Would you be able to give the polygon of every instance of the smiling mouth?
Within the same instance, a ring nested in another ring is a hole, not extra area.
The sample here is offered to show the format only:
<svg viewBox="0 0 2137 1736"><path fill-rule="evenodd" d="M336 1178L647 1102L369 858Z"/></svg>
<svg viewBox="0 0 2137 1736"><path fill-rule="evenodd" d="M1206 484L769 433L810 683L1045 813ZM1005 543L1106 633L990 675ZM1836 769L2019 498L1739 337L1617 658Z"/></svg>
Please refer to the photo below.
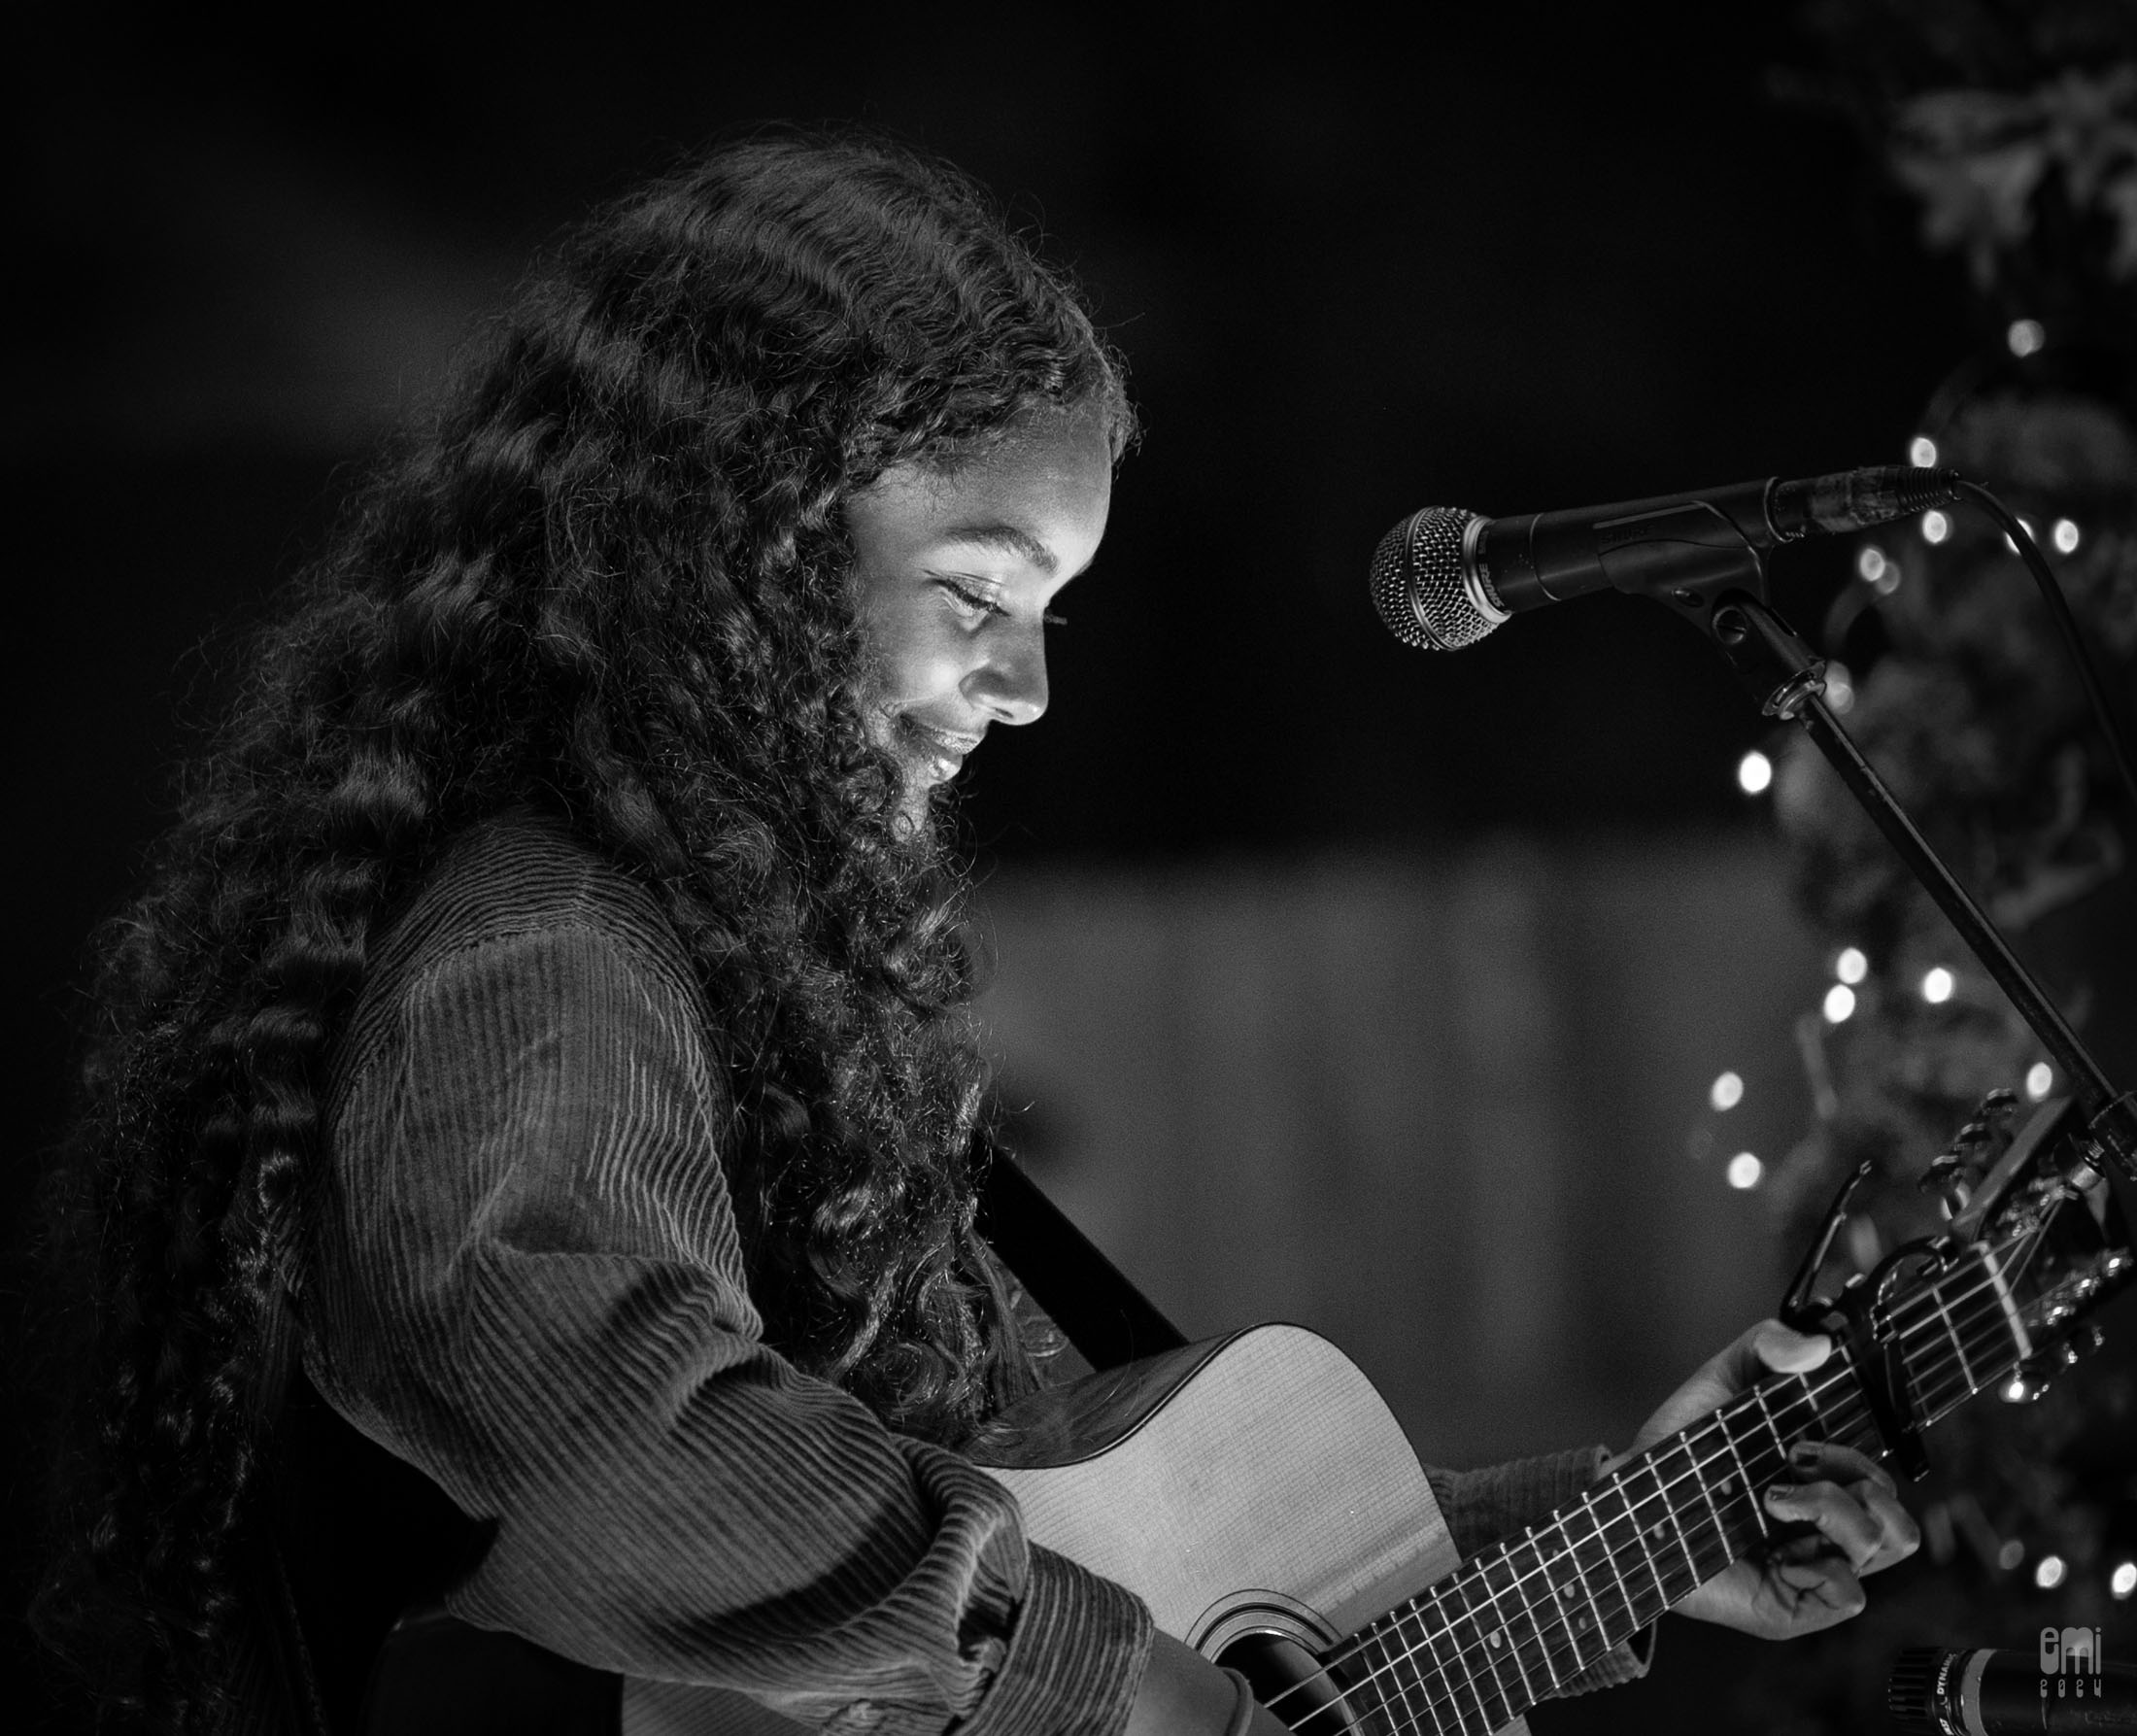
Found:
<svg viewBox="0 0 2137 1736"><path fill-rule="evenodd" d="M902 713L898 720L899 733L910 750L907 757L928 776L930 782L946 782L957 774L966 757L982 739L981 734L960 734L935 729Z"/></svg>

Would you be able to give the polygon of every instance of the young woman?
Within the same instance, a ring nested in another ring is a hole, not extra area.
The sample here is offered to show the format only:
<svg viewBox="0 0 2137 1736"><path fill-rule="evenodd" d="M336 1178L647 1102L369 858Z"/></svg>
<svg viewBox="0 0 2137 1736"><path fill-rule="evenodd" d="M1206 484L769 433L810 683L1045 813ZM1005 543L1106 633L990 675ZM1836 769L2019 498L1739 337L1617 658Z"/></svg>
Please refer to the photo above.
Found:
<svg viewBox="0 0 2137 1736"><path fill-rule="evenodd" d="M1207 1732L1275 1720L1150 1620L1134 1595L1026 1541L1015 1503L955 1448L1038 1378L1004 1276L973 1231L973 1153L983 1093L942 794L989 730L1041 714L1048 604L1093 558L1133 424L1118 365L1073 296L950 170L870 143L774 136L709 154L597 218L526 289L424 426L388 458L251 662L220 733L198 760L144 891L107 932L83 1113L72 1143L77 1254L93 1286L73 1548L38 1617L110 1702L158 1729L260 1728L351 1706L350 1668L315 1667L336 1644L315 1563L337 1508L378 1518L356 1551L419 1555L458 1617L641 1683L719 1687L763 1713L844 1731ZM1809 1540L1702 1588L1705 1614L1762 1631L1806 1631L1858 1605L1857 1576L1913 1547L1883 1476L1837 1448L1773 1510L1814 1527ZM1599 1449L1438 1482L1460 1542L1543 1511L1596 1475ZM373 1507L354 1481L322 1488L318 1454L337 1427L408 1481ZM1747 1337L1659 1413L1650 1437L1711 1408L1759 1366ZM1816 1353L1781 1334L1768 1358Z"/></svg>

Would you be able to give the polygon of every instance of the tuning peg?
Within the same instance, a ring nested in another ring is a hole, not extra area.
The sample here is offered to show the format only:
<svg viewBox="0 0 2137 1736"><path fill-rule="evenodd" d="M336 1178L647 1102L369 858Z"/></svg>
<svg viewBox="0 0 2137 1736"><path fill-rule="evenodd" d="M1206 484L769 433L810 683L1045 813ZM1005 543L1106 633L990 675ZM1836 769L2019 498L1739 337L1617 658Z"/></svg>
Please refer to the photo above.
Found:
<svg viewBox="0 0 2137 1736"><path fill-rule="evenodd" d="M1934 1159L1917 1182L1917 1189L1924 1193L1938 1193L1941 1197L1947 1218L1953 1217L1965 1208L1981 1173L1954 1151L1948 1151Z"/></svg>
<svg viewBox="0 0 2137 1736"><path fill-rule="evenodd" d="M2008 1087L1998 1087L1984 1094L1976 1112L1981 1119L1993 1122L2007 1122L2016 1112L2019 1104L2018 1093Z"/></svg>

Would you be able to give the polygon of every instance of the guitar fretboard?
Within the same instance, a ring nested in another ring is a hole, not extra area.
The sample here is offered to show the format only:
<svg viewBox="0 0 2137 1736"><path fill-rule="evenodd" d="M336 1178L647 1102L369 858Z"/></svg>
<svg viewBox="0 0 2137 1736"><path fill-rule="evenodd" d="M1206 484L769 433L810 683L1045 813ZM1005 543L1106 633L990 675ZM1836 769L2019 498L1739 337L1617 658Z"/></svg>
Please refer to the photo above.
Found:
<svg viewBox="0 0 2137 1736"><path fill-rule="evenodd" d="M1806 1440L1842 1444L1880 1457L1885 1449L1849 1356L1839 1349L1811 1375L1774 1379L1740 1395L1725 1408L1625 1463L1545 1524L1492 1547L1438 1584L1365 1628L1328 1656L1347 1707L1368 1731L1487 1736L1541 1700L1550 1697L1770 1534L1763 1491L1787 1476L1789 1447ZM2014 1371L2033 1350L2006 1276L2016 1262L2015 1242L1963 1248L1952 1264L1880 1316L1881 1337L1896 1346L1915 1415L1931 1422Z"/></svg>

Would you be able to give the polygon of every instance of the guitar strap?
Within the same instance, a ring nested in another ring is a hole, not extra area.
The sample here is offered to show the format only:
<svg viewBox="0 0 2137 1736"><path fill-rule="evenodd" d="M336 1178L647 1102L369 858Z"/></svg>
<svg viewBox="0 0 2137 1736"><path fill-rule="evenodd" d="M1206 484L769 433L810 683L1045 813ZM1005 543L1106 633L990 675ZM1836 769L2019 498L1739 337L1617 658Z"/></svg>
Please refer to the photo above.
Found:
<svg viewBox="0 0 2137 1736"><path fill-rule="evenodd" d="M1181 1331L1125 1276L1006 1152L998 1147L990 1154L980 1185L978 1227L998 1256L1095 1370L1104 1370L1187 1344Z"/></svg>

